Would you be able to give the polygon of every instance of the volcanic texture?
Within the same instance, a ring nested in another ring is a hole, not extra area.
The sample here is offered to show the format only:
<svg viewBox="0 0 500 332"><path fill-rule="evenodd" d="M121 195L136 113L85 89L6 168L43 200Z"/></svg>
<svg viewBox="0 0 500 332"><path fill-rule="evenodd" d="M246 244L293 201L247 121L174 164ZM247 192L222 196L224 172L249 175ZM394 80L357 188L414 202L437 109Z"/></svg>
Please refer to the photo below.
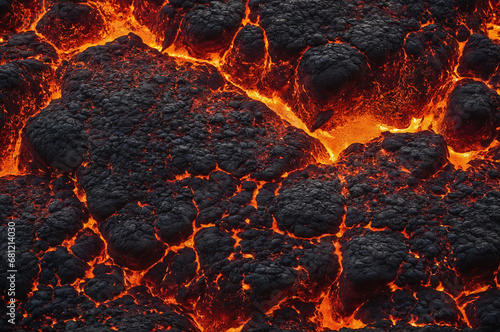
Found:
<svg viewBox="0 0 500 332"><path fill-rule="evenodd" d="M500 3L496 0L248 0L94 0L0 0L0 292L2 296L0 331L85 332L129 331L324 332L500 332Z"/></svg>

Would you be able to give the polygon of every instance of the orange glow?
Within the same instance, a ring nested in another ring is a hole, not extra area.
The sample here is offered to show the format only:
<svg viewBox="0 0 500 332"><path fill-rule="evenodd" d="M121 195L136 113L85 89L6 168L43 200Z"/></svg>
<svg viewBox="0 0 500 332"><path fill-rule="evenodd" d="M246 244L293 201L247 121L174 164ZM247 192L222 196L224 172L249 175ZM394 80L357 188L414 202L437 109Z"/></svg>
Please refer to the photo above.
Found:
<svg viewBox="0 0 500 332"><path fill-rule="evenodd" d="M439 125L443 120L448 97L455 83L462 79L458 73L458 63L453 62L448 71L448 81L439 85L439 95L421 109L409 108L403 110L409 115L400 121L393 119L390 109L405 105L406 98L397 87L387 97L382 93L371 96L367 93L354 101L360 105L373 103L375 108L381 107L380 114L348 112L340 107L333 112L340 118L334 125L322 126L313 131L308 118L299 113L305 108L318 106L295 97L305 92L295 79L289 79L282 88L276 90L265 84L250 84L238 78L239 72L231 72L229 63L234 44L235 35L231 44L225 52L212 53L196 56L182 43L179 30L175 41L165 50L162 45L162 37L154 27L149 28L139 22L135 14L138 9L132 5L120 11L107 1L88 1L103 17L105 24L102 31L96 31L98 41L56 49L59 56L57 63L51 64L52 71L46 74L43 103L30 98L24 99L20 112L9 128L7 152L0 160L0 177L27 175L29 160L23 160L22 142L24 130L28 120L61 96L61 88L56 77L56 71L63 63L92 46L103 45L131 32L142 38L143 42L158 51L173 57L179 67L190 62L195 66L214 66L225 79L225 85L218 92L230 91L241 93L251 99L262 102L285 122L321 142L325 149L310 152L318 164L333 164L345 149L354 143L364 144L380 137L382 133L413 133L425 130L432 130L439 134ZM326 329L363 328L368 325L356 318L360 306L348 317L341 317L335 302L335 288L339 286L339 276L319 294L303 300L316 304L317 309L312 319L317 326ZM91 262L84 278L79 279L71 285L82 294L85 279L94 277L92 271L97 264L115 264L108 252L107 242L100 231L98 222L90 216L84 226L97 234L105 244L103 252ZM150 269L135 271L124 269L126 290L138 286L147 286L150 292L166 303L177 304L173 295L147 284L144 277ZM484 160L489 149L497 148L500 144L496 142L481 150L459 153L448 147L448 161L457 168L467 170L472 160ZM193 249L196 256L197 270L194 278L197 282L204 277L194 240L197 233L203 228L214 227L214 224L193 226L193 233L181 244L166 247L164 258L185 248ZM465 323L471 326L465 314L465 305L460 300L488 290L490 285L469 285L457 295L449 294L441 282L435 290L448 293L456 302ZM265 76L278 65L296 70L298 65L292 62L273 63L269 54L269 42L264 31L265 55L252 69ZM340 264L339 275L344 271L341 240L349 229L345 224L346 215L344 214L340 230L330 237ZM238 259L256 260L258 255L237 251L241 241L238 231L232 231L231 237L235 240L234 251L226 258L231 264ZM492 40L500 41L500 19L495 12L491 22L487 23L485 31ZM254 181L249 175L238 180L255 182L256 186L249 204L258 210L257 196L267 181ZM47 12L45 8L39 10L30 22L26 22L21 31L35 30L38 23ZM74 173L69 175L75 186L73 192L83 204L87 205L87 198ZM281 229L273 215L272 232L297 240L305 240ZM174 177L172 182L195 178L208 180L210 175L194 176L186 171ZM243 20L239 29L247 25L260 25L250 20L251 12L247 1ZM205 328L207 317L200 316L192 318L200 331L213 331ZM346 196L350 193L343 174L338 174L342 184L341 194ZM250 285L241 281L240 293L246 296L253 290ZM61 244L70 251L77 238L76 234ZM365 227L367 231L390 231L389 227L375 228L370 221ZM403 289L392 282L386 285L393 293ZM301 276L307 274L307 269L299 265L294 272ZM413 326L426 326L413 317L407 324ZM278 186L277 194L283 181L290 173L285 173L276 182ZM466 42L458 43L458 58L462 53ZM225 330L231 332L241 331L244 325ZM270 313L281 307L279 302L265 313ZM390 319L393 325L403 323L391 315ZM318 237L307 239L312 243L326 239ZM405 128L399 128L396 124L409 123ZM401 230L406 239L410 239L410 234ZM219 273L215 282L226 277ZM400 172L411 173L408 169L401 167ZM146 203L138 201L138 206L145 207ZM422 25L422 28L434 23L430 21ZM230 174L217 167L215 171ZM32 290L36 290L39 282L35 282ZM41 40L46 40L42 34L37 33ZM243 191L240 185L235 195ZM0 37L0 43L4 43L4 37ZM343 43L337 39L331 43ZM194 309L197 303L190 303ZM154 234L160 242L159 234ZM46 251L56 251L55 247ZM496 285L500 288L500 284L495 280ZM417 258L421 257L417 254L413 254Z"/></svg>
<svg viewBox="0 0 500 332"><path fill-rule="evenodd" d="M465 170L471 165L467 164L472 160L476 158L478 156L479 152L475 151L463 153L459 153L454 151L451 147L448 147L449 154L448 158L450 162L458 168Z"/></svg>
<svg viewBox="0 0 500 332"><path fill-rule="evenodd" d="M366 327L366 324L359 320L354 318L357 312L353 313L350 317L340 317L335 319L332 314L332 310L328 294L322 294L321 298L323 299L318 310L318 314L320 319L321 325L319 325L325 329L339 330L337 329L345 328L358 329Z"/></svg>

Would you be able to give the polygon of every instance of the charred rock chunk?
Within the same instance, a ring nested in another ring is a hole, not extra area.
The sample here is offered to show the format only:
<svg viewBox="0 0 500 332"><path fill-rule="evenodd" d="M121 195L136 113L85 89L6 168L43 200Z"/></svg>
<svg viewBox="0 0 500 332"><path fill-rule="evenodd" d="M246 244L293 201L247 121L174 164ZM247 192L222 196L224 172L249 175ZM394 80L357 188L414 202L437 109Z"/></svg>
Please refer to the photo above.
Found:
<svg viewBox="0 0 500 332"><path fill-rule="evenodd" d="M446 293L427 288L417 288L412 291L406 290L398 290L391 294L384 293L373 297L363 305L355 316L370 326L384 328L390 320L395 320L399 325L407 324L412 321L417 324L452 324L461 318L461 314L454 300Z"/></svg>
<svg viewBox="0 0 500 332"><path fill-rule="evenodd" d="M400 265L407 256L407 249L402 236L397 233L369 232L362 236L357 236L342 245L343 259L343 265L345 276L355 289L367 291L384 285L395 279Z"/></svg>
<svg viewBox="0 0 500 332"><path fill-rule="evenodd" d="M104 241L93 231L91 229L85 228L78 234L74 244L70 248L72 253L79 258L86 262L90 262L91 261L101 254L105 247Z"/></svg>
<svg viewBox="0 0 500 332"><path fill-rule="evenodd" d="M183 303L188 299L189 293L188 286L195 276L199 267L197 261L197 255L194 249L188 248L182 248L177 253L169 252L162 261L158 263L148 270L145 276L146 281L150 283L156 289L167 294L175 294L176 299L179 303Z"/></svg>
<svg viewBox="0 0 500 332"><path fill-rule="evenodd" d="M347 42L363 52L374 65L380 65L387 62L391 59L397 58L403 48L404 38L408 31L401 23L395 20L388 15L372 15L361 20L347 30L343 37Z"/></svg>
<svg viewBox="0 0 500 332"><path fill-rule="evenodd" d="M296 273L292 268L288 267L280 266L274 262L266 261L259 264L255 264L249 271L250 274L244 279L244 283L250 286L254 295L258 298L268 298L276 295L285 289L290 287L296 282Z"/></svg>
<svg viewBox="0 0 500 332"><path fill-rule="evenodd" d="M56 285L58 279L63 284L71 284L85 276L85 272L91 267L89 265L80 259L69 253L66 247L59 246L55 251L49 251L44 254L41 263L41 273L39 283L46 284Z"/></svg>
<svg viewBox="0 0 500 332"><path fill-rule="evenodd" d="M156 191L151 191L145 200L155 208L157 214L157 218L154 222L154 226L160 239L164 242L170 245L176 245L181 243L189 237L193 232L193 222L197 215L197 210L193 202L193 194L190 189L178 186L173 188L174 192L170 191L165 193L160 190Z"/></svg>
<svg viewBox="0 0 500 332"><path fill-rule="evenodd" d="M256 86L261 77L266 57L266 47L264 37L264 32L260 26L252 25L248 24L238 31L236 36L227 56L226 68L231 75L232 79L239 83L244 84L247 86ZM245 72L245 76L241 74Z"/></svg>
<svg viewBox="0 0 500 332"><path fill-rule="evenodd" d="M131 269L140 270L150 266L157 261L163 256L165 248L163 243L156 238L155 234L155 230L152 224L154 217L152 213L149 209L137 207L139 206L130 204L116 214L106 220L101 227L104 235L108 242L108 252L120 266L125 266Z"/></svg>
<svg viewBox="0 0 500 332"><path fill-rule="evenodd" d="M90 5L84 4L78 4L70 2L55 3L37 23L36 30L59 49L67 50L81 46L85 44L97 41L102 34L104 27L104 21L99 11Z"/></svg>
<svg viewBox="0 0 500 332"><path fill-rule="evenodd" d="M366 58L361 52L347 44L343 43L331 43L324 46L315 47L306 51L300 62L298 71L299 79L305 90L309 92L314 99L320 102L327 102L333 99L349 98L355 86L365 82L370 74Z"/></svg>
<svg viewBox="0 0 500 332"><path fill-rule="evenodd" d="M496 70L500 64L500 45L496 44L486 36L478 34L474 34L469 37L464 49L457 72L462 76L473 76L483 80L488 80Z"/></svg>
<svg viewBox="0 0 500 332"><path fill-rule="evenodd" d="M339 306L339 311L343 314L350 315L364 302L379 291L383 287L395 279L402 264L407 258L407 247L401 234L390 232L377 232L369 231L364 234L360 234L356 235L346 242L342 244L342 262L343 270L339 278L338 298L333 298L332 306Z"/></svg>
<svg viewBox="0 0 500 332"><path fill-rule="evenodd" d="M242 18L244 17L245 7L240 0L230 0L226 2L212 1L205 5L200 5L196 6L189 12L184 17L181 29L185 36L185 41L192 51L197 54L204 55L208 53L221 51L226 48L229 44L241 23Z"/></svg>
<svg viewBox="0 0 500 332"><path fill-rule="evenodd" d="M428 131L424 131L414 135L404 134L397 135L392 134L386 135L382 143L382 147L389 152L394 152L394 156L398 163L410 170L412 175L417 178L424 179L428 178L434 174L446 164L447 160L447 147L443 137Z"/></svg>
<svg viewBox="0 0 500 332"><path fill-rule="evenodd" d="M498 115L500 98L497 93L485 84L481 82L469 80L461 80L451 93L446 111L440 130L449 145L457 152L464 152L481 149L489 145L493 139L498 120Z"/></svg>
<svg viewBox="0 0 500 332"><path fill-rule="evenodd" d="M113 299L114 297L118 295L125 289L124 284L124 276L123 271L120 267L114 266L108 266L101 264L95 266L92 272L94 274L94 278L86 280L84 287L85 294L87 294L93 301L102 302Z"/></svg>
<svg viewBox="0 0 500 332"><path fill-rule="evenodd" d="M498 329L498 323L500 320L500 292L497 290L492 290L480 294L471 302L466 305L465 310L470 323L471 323L473 328L479 328L483 331L492 332Z"/></svg>
<svg viewBox="0 0 500 332"><path fill-rule="evenodd" d="M344 211L344 202L343 197L339 194L340 188L339 183L331 181L307 180L297 182L288 188L281 189L276 201L276 210L275 215L279 228L290 232L297 236L307 238L328 234L335 234L339 229Z"/></svg>
<svg viewBox="0 0 500 332"><path fill-rule="evenodd" d="M341 1L333 3L326 1L318 1L302 0L289 2L273 1L259 2L260 24L264 29L269 40L269 52L274 61L282 59L296 58L308 46L318 46L325 43L329 40L335 40L338 36L338 32L343 31L347 28L349 19L356 16L356 11L355 4L349 1Z"/></svg>
<svg viewBox="0 0 500 332"><path fill-rule="evenodd" d="M454 258L454 263L459 273L468 278L482 278L486 277L490 280L494 278L493 274L498 268L500 261L500 227L498 214L500 210L500 193L497 191L488 193L486 197L481 198L470 207L463 210L458 216L461 219L453 219L449 221L452 227L449 233L448 238L451 245L451 251L450 256Z"/></svg>
<svg viewBox="0 0 500 332"><path fill-rule="evenodd" d="M203 267L209 267L214 264L219 262L228 257L234 250L234 245L237 241L232 238L230 234L221 230L216 227L210 227L199 230L195 237L195 247L199 257L200 263Z"/></svg>
<svg viewBox="0 0 500 332"><path fill-rule="evenodd" d="M72 172L82 163L87 144L86 133L80 123L72 119L68 119L60 114L65 111L57 107L52 108L50 105L46 112L35 118L30 120L26 134L27 143L43 165L66 172Z"/></svg>
<svg viewBox="0 0 500 332"><path fill-rule="evenodd" d="M17 34L8 35L4 37L4 42L0 44L0 62L26 59L31 58L41 58L43 62L55 62L59 58L55 48L47 42L40 39L34 31Z"/></svg>
<svg viewBox="0 0 500 332"><path fill-rule="evenodd" d="M432 99L440 93L440 89L449 78L452 71L457 61L458 45L457 41L450 30L445 29L438 25L430 25L423 28L419 31L410 33L406 39L404 47L407 59L402 70L399 90L403 96L404 102L407 107L416 111L411 112L405 112L406 117L422 117L426 108ZM400 111L396 116L403 117Z"/></svg>
<svg viewBox="0 0 500 332"><path fill-rule="evenodd" d="M38 229L37 234L39 238L47 242L51 246L60 245L66 238L74 236L83 226L82 220L83 218L81 212L73 208L66 207L59 210L55 210L45 221L43 225ZM51 206L55 205L53 202Z"/></svg>

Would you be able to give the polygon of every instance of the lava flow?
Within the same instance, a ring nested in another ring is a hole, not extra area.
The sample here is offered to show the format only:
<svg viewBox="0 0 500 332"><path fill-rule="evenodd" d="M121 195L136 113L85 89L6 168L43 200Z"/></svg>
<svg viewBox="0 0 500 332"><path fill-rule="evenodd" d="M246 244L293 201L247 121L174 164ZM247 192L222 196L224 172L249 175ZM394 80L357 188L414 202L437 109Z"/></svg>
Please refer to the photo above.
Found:
<svg viewBox="0 0 500 332"><path fill-rule="evenodd" d="M88 0L0 0L0 253L1 331L72 331L305 332L364 331L447 332L500 332L500 4L498 0Z"/></svg>

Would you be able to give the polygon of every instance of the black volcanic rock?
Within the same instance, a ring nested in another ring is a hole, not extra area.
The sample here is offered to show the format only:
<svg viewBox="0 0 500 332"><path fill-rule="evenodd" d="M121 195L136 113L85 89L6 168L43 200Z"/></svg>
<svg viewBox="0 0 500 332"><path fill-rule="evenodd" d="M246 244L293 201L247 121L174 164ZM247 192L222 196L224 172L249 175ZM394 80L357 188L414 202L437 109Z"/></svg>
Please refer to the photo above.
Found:
<svg viewBox="0 0 500 332"><path fill-rule="evenodd" d="M452 332L497 331L499 314L498 291L500 256L499 148L482 149L498 136L498 70L486 58L484 68L471 66L461 74L469 76L487 75L488 83L457 79L460 44L472 35L461 60L462 68L496 47L496 41L476 36L492 26L496 1L434 0L250 0L180 0L44 1L46 12L37 9L40 32L21 32L18 18L9 15L23 13L25 0L0 0L0 28L9 30L0 43L0 107L3 153L0 186L0 315L7 318L12 232L15 225L16 325L0 320L0 330L39 331L298 331ZM57 51L46 38L67 49L89 42L104 42L124 20L126 28L152 32L147 37L154 45L148 46L134 34L72 54ZM354 143L337 156L311 136L321 137L334 152L343 149L342 125L350 126L350 120L359 121L368 132L355 131L366 143ZM447 148L461 143L480 154L465 167ZM383 126L400 128L407 133L385 133L367 142ZM446 127L456 118L467 124L465 129ZM447 115L439 113L449 91ZM424 129L430 121L429 131L415 129L419 118ZM26 25L36 15L26 10ZM302 126L319 131L307 136ZM274 106L276 113L259 100Z"/></svg>
<svg viewBox="0 0 500 332"><path fill-rule="evenodd" d="M195 7L185 15L181 28L182 31L185 36L185 42L195 54L202 54L219 51L227 47L240 25L245 12L245 5L239 0L229 0L226 2L216 1L212 1L205 5L199 5Z"/></svg>
<svg viewBox="0 0 500 332"><path fill-rule="evenodd" d="M103 234L108 243L108 249L109 253L119 265L136 270L141 270L151 265L163 256L165 248L163 243L155 237L155 229L152 225L154 217L150 209L142 208L132 204L129 204L102 223L102 229Z"/></svg>
<svg viewBox="0 0 500 332"><path fill-rule="evenodd" d="M58 280L63 284L73 284L76 280L84 277L86 272L90 267L88 264L73 255L63 246L59 246L55 251L49 251L44 254L41 261L41 269L40 282L43 284L56 285Z"/></svg>
<svg viewBox="0 0 500 332"><path fill-rule="evenodd" d="M55 62L59 57L54 47L49 43L37 36L35 32L31 31L15 34L7 35L4 42L0 44L0 59L3 61L11 61L24 59L41 57L43 62Z"/></svg>
<svg viewBox="0 0 500 332"><path fill-rule="evenodd" d="M474 296L466 306L465 311L470 322L473 328L480 328L481 331L485 331L492 332L498 329L498 322L500 318L499 305L500 307L499 298L499 290L491 290L489 291L480 293Z"/></svg>
<svg viewBox="0 0 500 332"><path fill-rule="evenodd" d="M226 70L232 74L232 79L236 80L238 83L253 86L259 82L267 55L265 37L263 29L260 26L247 24L239 30L235 37L231 48L226 56L227 58L225 65ZM241 75L244 71L246 75Z"/></svg>
<svg viewBox="0 0 500 332"><path fill-rule="evenodd" d="M73 190L74 188L68 178L61 177L50 180L46 178L27 176L26 177L2 178L0 182L0 213L2 222L1 233L2 244L0 248L2 255L0 274L4 281L0 285L0 291L5 294L7 277L7 270L14 270L9 265L8 252L13 250L8 247L12 239L12 230L8 230L14 225L15 260L16 280L16 298L23 299L30 293L35 279L53 276L54 270L50 273L48 269L56 269L63 280L72 280L77 276L84 272L86 264L78 258L69 254L65 247L56 252L52 252L47 256L43 255L42 265L40 262L42 254L51 246L59 245L65 240L74 236L87 220L87 214L83 205L75 196ZM76 271L71 270L76 266Z"/></svg>
<svg viewBox="0 0 500 332"><path fill-rule="evenodd" d="M105 248L105 244L103 240L93 231L91 229L85 228L78 234L74 244L70 248L72 253L79 258L87 262L91 261L100 255Z"/></svg>
<svg viewBox="0 0 500 332"><path fill-rule="evenodd" d="M372 64L379 65L385 62L390 58L394 58L402 49L405 36L408 31L405 27L388 15L370 15L359 21L345 32L343 38L349 43L360 50L364 54L368 57Z"/></svg>
<svg viewBox="0 0 500 332"><path fill-rule="evenodd" d="M409 169L414 177L422 179L428 178L444 166L447 160L447 148L446 143L442 136L434 134L428 131L424 131L414 135L409 135L405 134L397 135L387 135L382 143L382 148L389 151L394 152L394 157L397 163Z"/></svg>
<svg viewBox="0 0 500 332"><path fill-rule="evenodd" d="M344 211L344 205L343 198L339 193L340 185L336 182L331 182L315 180L304 180L296 183L286 188L281 189L277 199L275 216L280 229L288 231L296 236L307 238L336 233L339 229Z"/></svg>
<svg viewBox="0 0 500 332"><path fill-rule="evenodd" d="M461 314L454 300L446 293L427 288L418 288L411 290L397 290L389 296L385 294L373 297L361 306L360 310L357 312L356 317L366 323L376 327L384 328L391 319L397 320L399 326L414 320L415 324L451 324L461 319Z"/></svg>
<svg viewBox="0 0 500 332"><path fill-rule="evenodd" d="M99 302L104 302L108 300L112 300L118 294L125 290L124 281L124 274L121 268L116 266L107 266L102 264L96 266L93 270L94 278L86 280L84 287L85 293L93 300Z"/></svg>
<svg viewBox="0 0 500 332"><path fill-rule="evenodd" d="M59 2L52 5L45 14L38 22L36 26L36 31L42 35L59 49L67 50L81 46L85 44L99 40L103 32L105 22L99 10L88 4L81 4L69 2Z"/></svg>
<svg viewBox="0 0 500 332"><path fill-rule="evenodd" d="M469 37L465 46L463 52L458 69L458 73L462 76L473 76L482 80L488 80L496 70L500 64L500 44L495 43L486 36L479 34L474 34Z"/></svg>
<svg viewBox="0 0 500 332"><path fill-rule="evenodd" d="M498 121L498 115L500 98L497 93L482 82L466 79L459 82L450 95L445 115L441 127L441 131L447 142L455 151L464 152L474 149L480 149L490 144L493 139Z"/></svg>
<svg viewBox="0 0 500 332"><path fill-rule="evenodd" d="M400 266L407 255L407 249L405 244L401 235L396 233L372 232L368 232L366 235L355 237L342 245L344 273L347 279L353 286L357 290L373 290L395 279Z"/></svg>
<svg viewBox="0 0 500 332"><path fill-rule="evenodd" d="M343 43L339 44L335 43L331 43L326 45L311 48L305 52L300 62L298 70L299 79L302 84L311 97L321 102L330 100L336 98L349 98L352 90L363 84L370 77L370 72L365 55L350 45Z"/></svg>

